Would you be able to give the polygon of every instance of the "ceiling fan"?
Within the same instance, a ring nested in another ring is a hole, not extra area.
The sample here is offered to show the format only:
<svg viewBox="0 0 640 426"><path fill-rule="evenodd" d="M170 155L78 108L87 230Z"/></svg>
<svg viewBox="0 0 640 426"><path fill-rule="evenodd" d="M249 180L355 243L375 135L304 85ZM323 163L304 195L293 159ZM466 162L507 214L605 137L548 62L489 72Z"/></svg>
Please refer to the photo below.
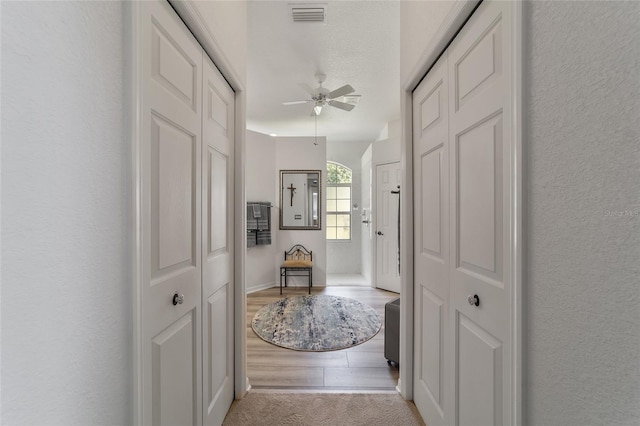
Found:
<svg viewBox="0 0 640 426"><path fill-rule="evenodd" d="M314 90L307 85L303 85L311 97L311 99L288 102L284 102L283 105L291 105L307 103L314 103L313 111L311 115L316 116L320 114L324 105L329 105L343 110L350 111L356 106L354 104L337 101L336 99L354 92L353 87L347 84L335 90L330 91L322 86L323 83L326 79L326 75L322 74L316 74L315 76L320 86Z"/></svg>

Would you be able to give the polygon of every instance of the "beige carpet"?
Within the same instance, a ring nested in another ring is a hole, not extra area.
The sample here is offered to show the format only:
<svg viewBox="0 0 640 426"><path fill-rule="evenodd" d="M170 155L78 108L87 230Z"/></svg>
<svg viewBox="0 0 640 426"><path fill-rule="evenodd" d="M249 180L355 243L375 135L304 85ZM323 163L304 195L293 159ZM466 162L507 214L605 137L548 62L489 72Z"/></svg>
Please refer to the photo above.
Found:
<svg viewBox="0 0 640 426"><path fill-rule="evenodd" d="M342 425L347 426L364 425L368 426L379 425L400 425L404 426L424 424L413 402L405 401L397 394L353 394L307 393L303 394L289 393L265 393L251 392L243 399L233 403L222 425L234 426L239 425L302 425L309 426Z"/></svg>

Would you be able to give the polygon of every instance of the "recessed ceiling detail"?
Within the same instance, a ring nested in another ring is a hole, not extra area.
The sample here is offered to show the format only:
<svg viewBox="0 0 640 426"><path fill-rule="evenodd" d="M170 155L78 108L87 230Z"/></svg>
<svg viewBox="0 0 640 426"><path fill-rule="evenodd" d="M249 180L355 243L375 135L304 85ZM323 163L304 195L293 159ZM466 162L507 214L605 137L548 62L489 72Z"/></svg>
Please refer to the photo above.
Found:
<svg viewBox="0 0 640 426"><path fill-rule="evenodd" d="M326 17L327 4L317 3L297 3L293 4L289 4L292 18L294 22L324 22Z"/></svg>

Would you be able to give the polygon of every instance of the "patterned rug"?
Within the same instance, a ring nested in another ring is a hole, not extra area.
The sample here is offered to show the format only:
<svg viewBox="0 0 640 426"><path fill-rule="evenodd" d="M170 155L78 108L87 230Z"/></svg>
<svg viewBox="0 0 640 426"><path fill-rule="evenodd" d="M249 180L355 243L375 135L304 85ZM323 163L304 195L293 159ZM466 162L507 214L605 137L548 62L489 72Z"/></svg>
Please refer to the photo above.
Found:
<svg viewBox="0 0 640 426"><path fill-rule="evenodd" d="M374 337L381 328L381 320L373 308L356 300L348 298L328 295L310 295L289 297L264 306L256 314L252 322L252 328L257 335L264 340L275 345L295 350L306 351L328 351L342 349L358 345Z"/></svg>

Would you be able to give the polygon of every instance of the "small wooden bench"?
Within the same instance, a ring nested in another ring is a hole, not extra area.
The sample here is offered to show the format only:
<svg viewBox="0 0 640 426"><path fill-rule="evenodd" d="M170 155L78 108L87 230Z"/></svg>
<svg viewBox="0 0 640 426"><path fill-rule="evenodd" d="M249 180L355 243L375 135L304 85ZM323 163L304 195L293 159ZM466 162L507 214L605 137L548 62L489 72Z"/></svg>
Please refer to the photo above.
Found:
<svg viewBox="0 0 640 426"><path fill-rule="evenodd" d="M313 266L312 257L312 251L308 251L304 246L298 244L293 246L290 250L284 252L284 262L280 269L280 294L282 294L283 280L284 277L284 286L287 287L287 276L307 276L308 280L309 294L311 294L312 280L312 270Z"/></svg>

